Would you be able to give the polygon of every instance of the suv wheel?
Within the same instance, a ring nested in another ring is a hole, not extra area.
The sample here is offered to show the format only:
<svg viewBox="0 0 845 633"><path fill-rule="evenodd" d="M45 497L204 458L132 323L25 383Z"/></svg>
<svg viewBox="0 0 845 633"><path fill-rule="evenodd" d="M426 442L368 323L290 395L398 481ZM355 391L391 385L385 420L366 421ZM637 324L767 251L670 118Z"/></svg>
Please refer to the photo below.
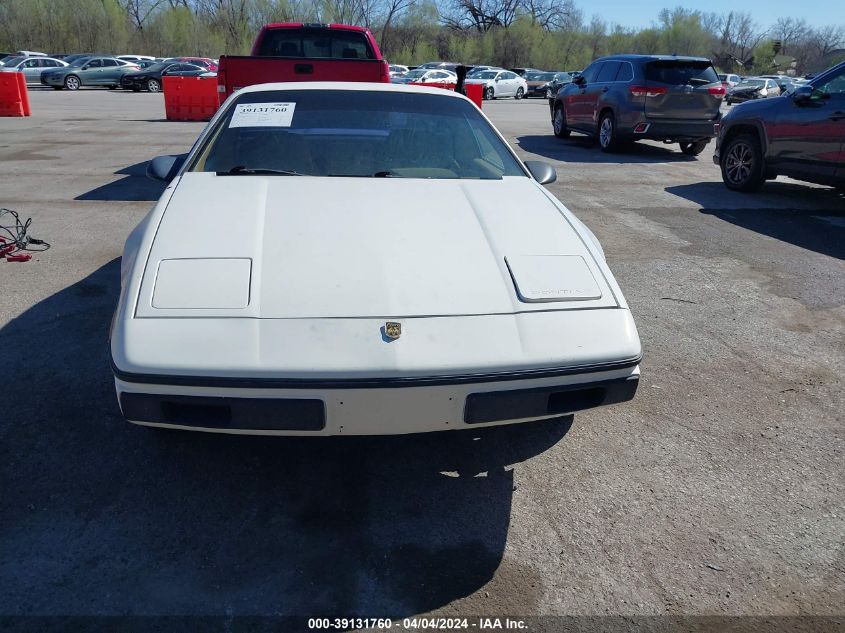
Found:
<svg viewBox="0 0 845 633"><path fill-rule="evenodd" d="M702 141L690 142L681 142L679 143L681 151L686 155L693 156L698 156L705 149L709 142L708 140L700 140Z"/></svg>
<svg viewBox="0 0 845 633"><path fill-rule="evenodd" d="M554 133L557 138L567 138L571 135L571 131L567 128L566 123L564 110L562 105L558 104L554 109L553 124L553 129Z"/></svg>
<svg viewBox="0 0 845 633"><path fill-rule="evenodd" d="M762 153L759 142L755 135L749 134L740 134L730 139L722 148L721 153L720 164L724 183L729 189L744 192L756 191L765 183L765 177Z"/></svg>
<svg viewBox="0 0 845 633"><path fill-rule="evenodd" d="M618 142L615 124L615 118L611 112L606 112L601 118L599 122L598 133L599 144L602 151L607 152L612 152L618 149Z"/></svg>

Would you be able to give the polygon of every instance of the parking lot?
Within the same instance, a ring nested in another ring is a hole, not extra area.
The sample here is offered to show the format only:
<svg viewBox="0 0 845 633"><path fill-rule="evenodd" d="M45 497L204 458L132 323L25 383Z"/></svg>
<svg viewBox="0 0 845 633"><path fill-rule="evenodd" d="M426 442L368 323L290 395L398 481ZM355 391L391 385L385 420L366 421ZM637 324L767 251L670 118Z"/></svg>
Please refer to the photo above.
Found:
<svg viewBox="0 0 845 633"><path fill-rule="evenodd" d="M401 618L426 612L448 615L732 615L754 616L841 615L845 603L843 374L845 364L845 196L833 190L778 178L757 194L732 193L723 186L709 146L697 160L659 143L638 144L623 154L604 154L584 138L554 139L545 100L484 102L484 110L522 157L554 163L559 179L548 188L597 234L636 319L644 349L640 389L633 402L543 423L409 437L294 439L155 432L123 422L114 394L106 339L118 292L122 242L164 189L144 176L146 161L159 154L186 152L204 124L164 121L163 95L99 90L73 93L31 89L32 118L0 120L0 204L33 219L31 234L53 245L28 263L0 263L0 342L4 395L0 434L0 615L360 616Z"/></svg>

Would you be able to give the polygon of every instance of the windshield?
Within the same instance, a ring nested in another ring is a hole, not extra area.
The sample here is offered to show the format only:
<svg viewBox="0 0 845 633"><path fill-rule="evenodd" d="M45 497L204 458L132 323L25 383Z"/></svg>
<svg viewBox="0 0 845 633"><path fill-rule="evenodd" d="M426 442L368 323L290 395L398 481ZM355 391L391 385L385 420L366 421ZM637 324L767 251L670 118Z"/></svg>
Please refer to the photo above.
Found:
<svg viewBox="0 0 845 633"><path fill-rule="evenodd" d="M74 60L71 64L70 62L69 67L81 67L91 59L90 57L84 57Z"/></svg>
<svg viewBox="0 0 845 633"><path fill-rule="evenodd" d="M27 58L20 56L15 57L6 58L2 60L4 66L9 67L16 66Z"/></svg>
<svg viewBox="0 0 845 633"><path fill-rule="evenodd" d="M392 177L445 179L499 179L505 176L526 176L516 159L490 125L468 101L456 97L399 92L351 90L278 90L242 94L224 113L190 167L191 171L237 174L261 172L307 176Z"/></svg>
<svg viewBox="0 0 845 633"><path fill-rule="evenodd" d="M765 80L759 79L745 79L740 82L737 87L750 86L761 87L765 85Z"/></svg>
<svg viewBox="0 0 845 633"><path fill-rule="evenodd" d="M283 28L266 30L257 52L258 56L272 56L310 58L356 59L375 59L374 53L368 42L366 35L362 32L337 29Z"/></svg>
<svg viewBox="0 0 845 633"><path fill-rule="evenodd" d="M403 75L406 78L419 78L424 76L428 71L426 70L413 70L408 72Z"/></svg>
<svg viewBox="0 0 845 633"><path fill-rule="evenodd" d="M472 74L474 79L494 79L498 73L494 71L483 71L476 74Z"/></svg>

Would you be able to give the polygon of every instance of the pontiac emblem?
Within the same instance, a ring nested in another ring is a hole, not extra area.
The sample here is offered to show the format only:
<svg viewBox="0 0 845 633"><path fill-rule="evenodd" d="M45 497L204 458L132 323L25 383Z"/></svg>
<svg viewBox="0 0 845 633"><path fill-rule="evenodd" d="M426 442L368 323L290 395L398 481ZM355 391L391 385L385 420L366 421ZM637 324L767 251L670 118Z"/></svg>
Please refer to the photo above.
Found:
<svg viewBox="0 0 845 633"><path fill-rule="evenodd" d="M397 322L386 322L384 328L384 332L386 337L392 340L398 339L401 335L402 332L401 327L401 323Z"/></svg>

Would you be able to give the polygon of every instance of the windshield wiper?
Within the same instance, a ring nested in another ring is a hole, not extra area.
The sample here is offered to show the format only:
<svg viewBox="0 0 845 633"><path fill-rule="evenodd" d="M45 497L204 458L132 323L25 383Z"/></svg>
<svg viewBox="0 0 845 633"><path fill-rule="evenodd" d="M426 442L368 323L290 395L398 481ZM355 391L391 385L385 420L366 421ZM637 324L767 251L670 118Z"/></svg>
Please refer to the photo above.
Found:
<svg viewBox="0 0 845 633"><path fill-rule="evenodd" d="M300 176L304 175L296 171L284 170L279 170L267 168L248 168L243 165L239 165L233 167L227 171L217 171L216 175L220 176L227 175L275 175L296 176Z"/></svg>
<svg viewBox="0 0 845 633"><path fill-rule="evenodd" d="M343 174L331 173L326 175L329 177L335 177L358 178L368 178L372 177L377 178L388 178L397 177L393 172L387 171L380 171L371 175L355 174Z"/></svg>

